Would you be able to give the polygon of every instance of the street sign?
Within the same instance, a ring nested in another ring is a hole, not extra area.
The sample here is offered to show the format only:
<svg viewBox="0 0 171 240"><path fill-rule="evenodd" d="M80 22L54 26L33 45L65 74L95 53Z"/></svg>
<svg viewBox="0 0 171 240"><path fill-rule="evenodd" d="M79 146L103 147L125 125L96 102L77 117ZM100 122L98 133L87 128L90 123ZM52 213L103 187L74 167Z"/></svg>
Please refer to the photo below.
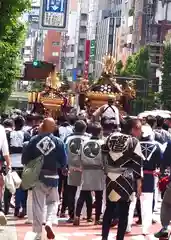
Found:
<svg viewBox="0 0 171 240"><path fill-rule="evenodd" d="M40 10L40 28L48 30L49 29L53 29L59 31L57 32L67 31L67 28L69 8L68 0L41 0Z"/></svg>
<svg viewBox="0 0 171 240"><path fill-rule="evenodd" d="M91 48L95 47L95 40L91 40L90 44L91 42Z"/></svg>
<svg viewBox="0 0 171 240"><path fill-rule="evenodd" d="M90 60L91 62L95 61L96 45L96 44L95 40L91 40L90 43Z"/></svg>

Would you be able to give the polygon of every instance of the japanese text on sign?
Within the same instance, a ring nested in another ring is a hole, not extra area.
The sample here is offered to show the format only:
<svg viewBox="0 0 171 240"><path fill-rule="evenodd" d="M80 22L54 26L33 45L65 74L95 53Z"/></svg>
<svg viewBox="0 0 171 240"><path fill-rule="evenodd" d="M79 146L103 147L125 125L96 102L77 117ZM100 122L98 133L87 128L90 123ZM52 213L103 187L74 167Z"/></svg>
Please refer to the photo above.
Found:
<svg viewBox="0 0 171 240"><path fill-rule="evenodd" d="M53 28L57 28L64 29L66 26L67 5L68 0L41 0L43 1L42 12L42 20L41 25L42 27Z"/></svg>

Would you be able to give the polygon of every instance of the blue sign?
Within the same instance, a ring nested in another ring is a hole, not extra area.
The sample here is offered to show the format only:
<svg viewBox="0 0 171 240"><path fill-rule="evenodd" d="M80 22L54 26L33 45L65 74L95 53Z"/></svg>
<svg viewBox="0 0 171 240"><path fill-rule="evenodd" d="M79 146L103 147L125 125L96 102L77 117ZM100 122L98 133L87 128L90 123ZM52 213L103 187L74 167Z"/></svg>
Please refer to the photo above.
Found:
<svg viewBox="0 0 171 240"><path fill-rule="evenodd" d="M67 18L67 14L68 0L42 0L41 11L42 14L41 19L41 27L43 28L50 29L61 29L61 30L66 28Z"/></svg>
<svg viewBox="0 0 171 240"><path fill-rule="evenodd" d="M77 80L77 69L75 68L76 69L72 69L72 80L75 81Z"/></svg>
<svg viewBox="0 0 171 240"><path fill-rule="evenodd" d="M64 10L64 0L47 0L46 3L46 11L51 12L63 12Z"/></svg>

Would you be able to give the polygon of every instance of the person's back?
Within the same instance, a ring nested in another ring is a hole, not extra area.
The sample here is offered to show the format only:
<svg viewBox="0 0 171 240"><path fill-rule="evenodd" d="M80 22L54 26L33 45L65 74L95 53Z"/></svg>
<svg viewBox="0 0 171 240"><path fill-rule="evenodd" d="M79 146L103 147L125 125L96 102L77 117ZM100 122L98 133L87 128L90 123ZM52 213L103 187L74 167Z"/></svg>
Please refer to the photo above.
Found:
<svg viewBox="0 0 171 240"><path fill-rule="evenodd" d="M22 167L21 160L22 153L24 141L25 142L30 140L30 136L29 133L23 131L22 129L24 125L24 120L21 116L17 116L14 120L15 128L7 134L9 141L9 149L11 157L12 163L12 167L16 168L20 168Z"/></svg>
<svg viewBox="0 0 171 240"><path fill-rule="evenodd" d="M142 135L140 141L142 151L143 167L144 176L143 183L143 189L142 189L144 193L153 193L153 192L155 188L155 171L159 168L161 167L162 161L162 152L159 143L157 142L153 139L151 139L151 133L144 125L142 128Z"/></svg>
<svg viewBox="0 0 171 240"><path fill-rule="evenodd" d="M154 128L155 140L161 143L162 144L166 143L171 140L171 135L167 130L163 129L164 123L164 118L163 118L159 116L157 116L157 126L155 130Z"/></svg>
<svg viewBox="0 0 171 240"><path fill-rule="evenodd" d="M46 118L43 122L39 129L39 134L33 137L30 141L25 148L23 153L22 160L23 164L26 164L38 157L44 155L44 163L39 177L39 181L35 185L32 191L33 201L33 230L37 235L37 240L41 239L43 218L44 213L45 201L47 205L47 220L46 224L45 229L47 233L47 239L55 239L55 235L52 229L52 224L53 220L52 217L55 211L57 212L56 205L57 207L58 195L57 187L58 185L58 169L65 168L67 163L67 159L63 142L58 138L53 135L54 130L55 132L56 126L55 121L51 118Z"/></svg>
<svg viewBox="0 0 171 240"><path fill-rule="evenodd" d="M62 141L63 141L67 138L66 137L73 133L73 127L70 125L68 124L70 123L64 122L64 124L62 124L59 128L59 135Z"/></svg>
<svg viewBox="0 0 171 240"><path fill-rule="evenodd" d="M26 164L30 161L42 155L44 155L44 163L42 169L41 175L40 176L40 180L41 180L48 185L52 185L53 187L54 183L57 187L57 181L49 179L49 175L54 175L58 173L58 169L64 167L66 164L66 156L64 153L64 146L61 140L50 133L40 133L32 138L28 144L26 148L25 152L22 157L22 164ZM46 175L48 175L47 179Z"/></svg>
<svg viewBox="0 0 171 240"><path fill-rule="evenodd" d="M90 139L88 138L90 137L85 134L86 128L87 127L84 121L82 120L78 120L75 125L75 129L74 132L65 139L65 143L68 157L68 165L70 170L68 178L68 184L72 186L80 186L81 182L81 177L82 176L81 169L81 162L80 153L82 144L84 141Z"/></svg>
<svg viewBox="0 0 171 240"><path fill-rule="evenodd" d="M129 206L130 203L135 181L136 181L137 185L137 195L141 195L141 186L142 168L141 149L139 141L134 137L132 137L133 133L137 135L137 136L141 134L141 123L138 121L131 121L124 122L122 128L122 133L118 132L111 133L107 138L105 143L102 147L103 154L106 161L106 176L107 174L106 183L106 198L107 196L106 208L103 219L102 236L102 240L108 239L110 224L115 213L116 207L118 208L119 219L117 235L117 239L123 240L127 226Z"/></svg>
<svg viewBox="0 0 171 240"><path fill-rule="evenodd" d="M96 123L92 124L91 123L90 130L92 136L91 138L87 140L82 143L81 154L81 159L83 171L83 179L82 190L93 190L91 191L99 190L103 190L104 186L104 160L102 154L101 147L104 143L104 140L100 139L101 135L102 129L100 124Z"/></svg>
<svg viewBox="0 0 171 240"><path fill-rule="evenodd" d="M115 117L116 114L118 114L118 108L116 106L112 105L105 104L103 107L104 108L102 113L102 117L110 118Z"/></svg>

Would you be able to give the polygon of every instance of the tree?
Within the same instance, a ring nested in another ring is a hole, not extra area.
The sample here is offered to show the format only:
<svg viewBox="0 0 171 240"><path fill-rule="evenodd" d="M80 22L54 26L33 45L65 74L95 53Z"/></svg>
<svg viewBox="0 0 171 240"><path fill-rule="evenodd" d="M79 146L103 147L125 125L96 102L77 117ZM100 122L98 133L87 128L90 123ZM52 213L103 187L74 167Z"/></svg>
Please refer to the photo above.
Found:
<svg viewBox="0 0 171 240"><path fill-rule="evenodd" d="M163 104L163 106L167 109L171 110L171 44L169 43L164 46L163 58L162 73L162 89L161 100Z"/></svg>
<svg viewBox="0 0 171 240"><path fill-rule="evenodd" d="M21 50L25 37L26 25L22 22L21 18L24 11L28 10L30 6L30 0L19 0L15 1L11 0L1 0L0 5L0 17L1 15L0 22L0 110L3 111L6 105L8 99L11 93L13 84L16 79L20 76L20 58Z"/></svg>
<svg viewBox="0 0 171 240"><path fill-rule="evenodd" d="M149 72L149 51L148 47L142 47L138 52L128 57L128 58L125 65L125 67L122 62L118 62L116 65L116 74L126 77L138 77L143 79L141 81L141 79L136 81L137 98L134 101L135 108L137 108L138 112L144 109L144 107L149 106L151 107L151 102L152 96L147 86L148 86ZM148 104L146 104L147 102L148 100Z"/></svg>
<svg viewBox="0 0 171 240"><path fill-rule="evenodd" d="M115 66L115 73L118 75L120 75L121 71L123 68L123 64L121 60L117 62Z"/></svg>
<svg viewBox="0 0 171 240"><path fill-rule="evenodd" d="M148 79L149 75L149 52L148 47L142 47L137 53L130 56L128 58L126 62L125 67L122 62L123 61L119 61L117 64L116 62L116 72L118 75L125 76L140 76L146 79Z"/></svg>

